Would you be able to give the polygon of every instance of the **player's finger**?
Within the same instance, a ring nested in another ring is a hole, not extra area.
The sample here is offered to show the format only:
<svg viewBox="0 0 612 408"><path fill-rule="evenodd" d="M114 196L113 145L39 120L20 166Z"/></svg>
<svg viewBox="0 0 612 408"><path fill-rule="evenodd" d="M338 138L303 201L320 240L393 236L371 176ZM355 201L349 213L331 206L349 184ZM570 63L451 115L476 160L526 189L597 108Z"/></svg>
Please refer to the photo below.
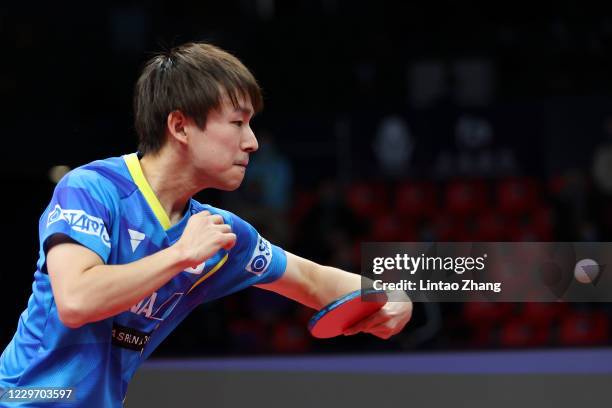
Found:
<svg viewBox="0 0 612 408"><path fill-rule="evenodd" d="M209 217L208 218L209 222L213 223L214 224L224 224L224 221L222 216L218 214L216 214Z"/></svg>
<svg viewBox="0 0 612 408"><path fill-rule="evenodd" d="M218 224L214 226L217 230L223 233L230 233L232 230L230 225L226 224Z"/></svg>
<svg viewBox="0 0 612 408"><path fill-rule="evenodd" d="M368 331L368 333L385 340L396 334L393 330L386 329L382 328L379 328L379 329ZM381 327L383 326L378 326Z"/></svg>
<svg viewBox="0 0 612 408"><path fill-rule="evenodd" d="M373 325L363 330L364 332L372 334L382 338L386 334L387 338L399 331L397 323L391 320L385 320L387 321L382 321L375 325Z"/></svg>
<svg viewBox="0 0 612 408"><path fill-rule="evenodd" d="M224 243L221 247L227 251L228 251L232 248L233 248L235 244L237 239L236 234L232 233L228 233L224 234Z"/></svg>
<svg viewBox="0 0 612 408"><path fill-rule="evenodd" d="M354 325L350 327L343 332L344 335L352 335L362 331L366 331L370 328L382 323L388 320L388 317L382 309L370 316L358 322Z"/></svg>

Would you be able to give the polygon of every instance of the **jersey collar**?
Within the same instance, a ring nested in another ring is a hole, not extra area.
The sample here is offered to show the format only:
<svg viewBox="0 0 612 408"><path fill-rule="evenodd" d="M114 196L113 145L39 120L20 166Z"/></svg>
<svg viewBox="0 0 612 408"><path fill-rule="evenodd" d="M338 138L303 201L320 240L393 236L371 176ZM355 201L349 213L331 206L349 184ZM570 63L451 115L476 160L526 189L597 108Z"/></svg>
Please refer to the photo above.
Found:
<svg viewBox="0 0 612 408"><path fill-rule="evenodd" d="M144 175L136 152L131 154L125 155L123 157L128 169L129 173L150 207L161 226L167 231L171 226L170 220L164 209Z"/></svg>

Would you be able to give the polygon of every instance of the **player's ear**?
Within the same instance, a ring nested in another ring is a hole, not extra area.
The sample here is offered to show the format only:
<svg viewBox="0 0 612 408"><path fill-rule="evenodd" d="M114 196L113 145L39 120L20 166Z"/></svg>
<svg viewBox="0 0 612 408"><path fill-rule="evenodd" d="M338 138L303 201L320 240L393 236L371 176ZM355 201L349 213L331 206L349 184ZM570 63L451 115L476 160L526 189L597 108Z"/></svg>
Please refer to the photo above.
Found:
<svg viewBox="0 0 612 408"><path fill-rule="evenodd" d="M167 128L170 136L174 138L181 143L187 144L187 136L186 132L187 118L181 111L176 110L169 113L167 119Z"/></svg>

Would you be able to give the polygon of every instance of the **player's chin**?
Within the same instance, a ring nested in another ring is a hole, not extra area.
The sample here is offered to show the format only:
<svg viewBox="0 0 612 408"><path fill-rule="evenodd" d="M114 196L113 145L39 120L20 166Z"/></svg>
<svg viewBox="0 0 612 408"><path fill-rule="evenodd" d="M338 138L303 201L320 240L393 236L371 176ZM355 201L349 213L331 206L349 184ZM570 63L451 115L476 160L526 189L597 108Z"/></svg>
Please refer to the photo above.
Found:
<svg viewBox="0 0 612 408"><path fill-rule="evenodd" d="M217 188L224 191L233 191L239 188L243 181L244 177L239 177L241 178L230 179L232 180L226 180L222 185Z"/></svg>
<svg viewBox="0 0 612 408"><path fill-rule="evenodd" d="M239 188L244 180L245 174L245 168L241 166L233 166L231 170L220 173L215 183L214 188L224 191L233 191Z"/></svg>

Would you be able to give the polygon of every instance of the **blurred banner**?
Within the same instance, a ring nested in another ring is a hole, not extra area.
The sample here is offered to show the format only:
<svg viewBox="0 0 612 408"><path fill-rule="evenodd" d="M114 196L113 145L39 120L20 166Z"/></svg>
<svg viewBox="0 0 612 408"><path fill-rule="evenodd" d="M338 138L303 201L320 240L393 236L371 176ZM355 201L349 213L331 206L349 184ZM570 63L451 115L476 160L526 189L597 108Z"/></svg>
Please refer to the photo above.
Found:
<svg viewBox="0 0 612 408"><path fill-rule="evenodd" d="M396 242L392 243L362 243L361 273L363 289L388 290L392 300L399 300L402 291L408 294L413 301L454 302L479 301L504 302L608 302L612 301L612 280L606 268L612 263L612 242L474 242L434 243Z"/></svg>

